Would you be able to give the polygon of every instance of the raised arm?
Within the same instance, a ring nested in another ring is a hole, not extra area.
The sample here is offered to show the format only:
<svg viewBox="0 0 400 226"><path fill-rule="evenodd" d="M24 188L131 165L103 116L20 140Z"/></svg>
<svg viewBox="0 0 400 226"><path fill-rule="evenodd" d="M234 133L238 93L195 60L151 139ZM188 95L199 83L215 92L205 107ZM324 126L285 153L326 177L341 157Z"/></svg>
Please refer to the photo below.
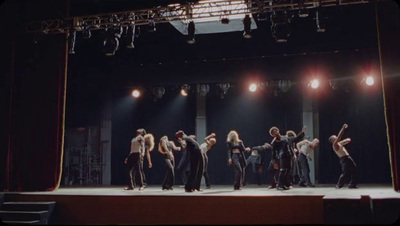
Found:
<svg viewBox="0 0 400 226"><path fill-rule="evenodd" d="M339 132L337 136L337 138L333 144L334 145L336 146L341 139L344 133L344 130L348 128L348 125L346 124L344 124Z"/></svg>
<svg viewBox="0 0 400 226"><path fill-rule="evenodd" d="M211 133L211 134L204 138L204 141L209 145L211 145L209 140L212 138L215 138L216 134L215 136L215 133Z"/></svg>
<svg viewBox="0 0 400 226"><path fill-rule="evenodd" d="M180 151L181 149L181 147L177 147L173 141L169 141L174 151Z"/></svg>

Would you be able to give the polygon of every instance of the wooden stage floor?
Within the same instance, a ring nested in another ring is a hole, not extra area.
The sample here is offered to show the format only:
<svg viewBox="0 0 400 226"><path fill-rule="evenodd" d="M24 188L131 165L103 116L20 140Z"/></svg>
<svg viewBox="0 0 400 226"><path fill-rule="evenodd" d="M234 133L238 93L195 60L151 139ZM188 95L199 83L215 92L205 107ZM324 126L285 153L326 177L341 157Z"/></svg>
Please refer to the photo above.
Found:
<svg viewBox="0 0 400 226"><path fill-rule="evenodd" d="M61 187L55 191L39 192L5 192L5 201L57 201L51 224L106 224L151 225L222 224L250 225L259 224L263 225L270 224L390 224L397 221L400 214L400 193L395 191L391 184L360 184L358 189L349 189L345 187L337 190L333 184L325 184L314 187L303 187L295 186L289 190L267 189L267 186L248 185L239 190L233 190L233 185L214 185L209 189L198 192L186 193L184 188L176 185L173 190L162 191L160 185L150 185L142 191L134 190L125 191L122 186L100 186Z"/></svg>

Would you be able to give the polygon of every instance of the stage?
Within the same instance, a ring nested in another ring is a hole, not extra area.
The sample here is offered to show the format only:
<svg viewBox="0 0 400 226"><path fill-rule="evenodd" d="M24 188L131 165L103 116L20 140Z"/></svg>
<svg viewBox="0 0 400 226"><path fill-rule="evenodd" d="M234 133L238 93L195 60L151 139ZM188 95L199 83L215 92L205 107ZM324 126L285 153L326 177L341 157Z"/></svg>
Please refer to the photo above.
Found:
<svg viewBox="0 0 400 226"><path fill-rule="evenodd" d="M198 192L186 193L183 187L176 185L173 190L162 191L160 185L150 185L142 191L136 190L123 190L123 186L81 187L61 187L55 191L43 192L6 192L3 201L55 201L56 205L50 223L55 224L120 224L137 225L150 224L154 225L179 224L308 224L389 224L398 219L400 211L400 193L395 192L390 184L360 184L358 189L349 189L345 187L337 190L333 184L310 187L303 187L295 186L289 190L282 191L274 189L269 189L265 186L248 185L239 190L233 190L233 186L227 185L215 185L208 189Z"/></svg>

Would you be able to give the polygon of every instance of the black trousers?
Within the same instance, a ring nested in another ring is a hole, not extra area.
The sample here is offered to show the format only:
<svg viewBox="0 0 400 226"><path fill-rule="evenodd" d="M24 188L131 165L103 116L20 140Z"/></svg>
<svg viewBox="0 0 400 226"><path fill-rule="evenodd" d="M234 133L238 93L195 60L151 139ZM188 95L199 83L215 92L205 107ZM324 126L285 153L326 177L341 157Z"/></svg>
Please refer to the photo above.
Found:
<svg viewBox="0 0 400 226"><path fill-rule="evenodd" d="M174 164L174 161L173 161L167 157L166 156L164 160L166 164L166 171L167 169L162 185L162 189L168 189L172 188L175 184Z"/></svg>
<svg viewBox="0 0 400 226"><path fill-rule="evenodd" d="M290 155L281 155L279 159L279 171L278 184L279 186L283 186L286 185L287 181L287 178L291 164L291 159Z"/></svg>
<svg viewBox="0 0 400 226"><path fill-rule="evenodd" d="M276 186L278 182L277 183L277 178L279 171L279 169L275 169L274 166L274 162L275 161L271 160L268 167L268 175L269 181L271 185L271 186L275 187Z"/></svg>
<svg viewBox="0 0 400 226"><path fill-rule="evenodd" d="M298 162L300 167L302 177L301 178L299 182L299 184L312 184L310 178L310 171L309 164L307 158L307 156L303 154L299 154L298 158Z"/></svg>
<svg viewBox="0 0 400 226"><path fill-rule="evenodd" d="M342 187L347 179L350 177L349 187L350 186L356 186L357 184L357 167L354 161L351 156L345 156L339 158L342 171L342 173L339 178L337 184L337 186Z"/></svg>
<svg viewBox="0 0 400 226"><path fill-rule="evenodd" d="M196 149L189 151L190 161L190 172L189 177L186 184L185 185L185 189L190 190L196 189L200 190L201 182L201 181L203 174L204 160L200 149Z"/></svg>
<svg viewBox="0 0 400 226"><path fill-rule="evenodd" d="M262 171L260 171L260 168L263 166L259 163L258 158L260 157L255 155L251 155L247 158L246 163L246 169L249 166L251 166L252 172L252 174L256 181L259 186L261 186L261 177Z"/></svg>
<svg viewBox="0 0 400 226"><path fill-rule="evenodd" d="M128 187L133 188L135 187L136 181L136 177L140 178L137 184L138 185L141 187L143 186L143 181L142 174L140 168L141 161L140 158L140 153L133 153L128 156L128 157L126 165L127 177Z"/></svg>
<svg viewBox="0 0 400 226"><path fill-rule="evenodd" d="M245 176L245 173L246 163L241 154L233 153L232 156L232 163L234 170L234 189L239 189L243 184Z"/></svg>

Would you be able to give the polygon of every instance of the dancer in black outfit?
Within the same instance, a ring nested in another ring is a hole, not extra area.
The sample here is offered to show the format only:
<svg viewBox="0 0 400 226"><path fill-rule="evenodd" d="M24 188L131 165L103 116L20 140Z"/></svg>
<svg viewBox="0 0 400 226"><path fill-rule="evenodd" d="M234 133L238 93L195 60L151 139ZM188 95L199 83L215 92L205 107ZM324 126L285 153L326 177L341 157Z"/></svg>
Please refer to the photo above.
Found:
<svg viewBox="0 0 400 226"><path fill-rule="evenodd" d="M302 131L295 137L291 137L283 136L279 133L279 129L275 126L270 128L269 132L272 137L274 137L273 141L271 142L272 148L278 152L279 164L279 171L278 184L277 189L280 190L286 190L290 189L284 184L287 182L287 174L289 170L289 168L291 164L291 159L289 145L292 142L297 142L303 139L305 130L306 130L306 127L303 127Z"/></svg>
<svg viewBox="0 0 400 226"><path fill-rule="evenodd" d="M252 147L251 151L251 155L247 158L246 163L247 167L251 165L253 175L256 179L258 186L261 186L261 182L262 168L264 164L264 160L263 156L267 150L272 150L272 146L268 143L265 143L264 145Z"/></svg>
<svg viewBox="0 0 400 226"><path fill-rule="evenodd" d="M181 174L181 177L183 185L182 188L187 182L188 178L190 174L190 158L189 154L186 149L186 148L181 145L181 157L179 163L177 167L178 172Z"/></svg>
<svg viewBox="0 0 400 226"><path fill-rule="evenodd" d="M166 163L167 171L164 179L162 185L162 190L173 190L173 186L175 185L175 180L174 167L175 163L174 159L173 150L177 151L180 150L180 147L176 147L174 143L171 141L169 141L167 136L163 136L160 140L158 148L159 152L164 155L165 163Z"/></svg>
<svg viewBox="0 0 400 226"><path fill-rule="evenodd" d="M234 179L234 190L240 190L243 185L245 175L246 161L245 155L244 152L246 151L250 151L249 147L246 148L243 143L244 142L239 139L239 136L237 132L233 130L228 133L226 144L227 144L228 164L233 166L235 174Z"/></svg>
<svg viewBox="0 0 400 226"><path fill-rule="evenodd" d="M189 177L186 184L185 185L185 192L202 191L200 188L201 184L201 181L203 173L204 161L203 156L201 153L200 147L198 143L195 139L194 135L187 136L182 130L178 130L180 131L176 132L176 137L179 143L181 143L182 147L186 148L188 153L190 157L190 172Z"/></svg>

